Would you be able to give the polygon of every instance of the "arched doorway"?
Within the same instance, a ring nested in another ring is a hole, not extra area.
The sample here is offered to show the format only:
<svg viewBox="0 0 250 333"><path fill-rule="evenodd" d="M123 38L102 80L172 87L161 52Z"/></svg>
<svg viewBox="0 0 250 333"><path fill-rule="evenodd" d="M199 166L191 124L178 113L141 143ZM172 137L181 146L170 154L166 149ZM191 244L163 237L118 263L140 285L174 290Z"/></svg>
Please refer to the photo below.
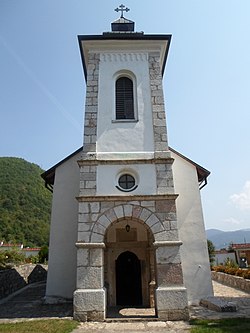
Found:
<svg viewBox="0 0 250 333"><path fill-rule="evenodd" d="M155 307L154 299L155 281L155 250L153 246L153 237L149 228L138 220L125 219L123 220L115 221L110 225L105 234L104 267L104 282L107 293L107 303L108 307L113 307L119 305L140 305L146 307ZM127 294L127 299L122 294L122 290ZM137 291L133 290L132 284L137 287ZM134 295L129 296L130 290ZM132 270L133 275L130 274ZM132 279L133 283L129 280Z"/></svg>
<svg viewBox="0 0 250 333"><path fill-rule="evenodd" d="M141 271L141 266L140 261L136 255L129 251L127 251L120 254L116 261L115 270L116 268L116 305L142 305L142 294Z"/></svg>

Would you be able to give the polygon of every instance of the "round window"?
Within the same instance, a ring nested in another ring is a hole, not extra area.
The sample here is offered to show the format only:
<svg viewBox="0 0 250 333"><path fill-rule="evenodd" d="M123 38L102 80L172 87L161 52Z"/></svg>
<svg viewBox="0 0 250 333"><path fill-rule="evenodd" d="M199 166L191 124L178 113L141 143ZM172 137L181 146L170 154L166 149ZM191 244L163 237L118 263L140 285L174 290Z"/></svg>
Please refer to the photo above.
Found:
<svg viewBox="0 0 250 333"><path fill-rule="evenodd" d="M128 174L124 174L120 176L118 180L118 188L123 191L128 191L126 192L132 191L137 187L135 179L132 175Z"/></svg>

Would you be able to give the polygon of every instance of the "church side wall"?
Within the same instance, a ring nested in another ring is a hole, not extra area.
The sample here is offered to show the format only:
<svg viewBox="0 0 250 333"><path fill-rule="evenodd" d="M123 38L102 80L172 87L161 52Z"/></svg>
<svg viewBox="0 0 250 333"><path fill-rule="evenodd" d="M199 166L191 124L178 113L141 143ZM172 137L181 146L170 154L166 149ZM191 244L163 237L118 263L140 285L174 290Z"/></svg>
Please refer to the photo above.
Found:
<svg viewBox="0 0 250 333"><path fill-rule="evenodd" d="M56 168L52 206L51 225L50 234L49 257L48 276L47 280L46 299L47 302L52 302L58 298L66 298L72 299L74 291L76 287L76 249L75 245L77 238L78 208L78 203L75 197L79 195L79 190L80 176L79 167L77 161L80 157L80 152Z"/></svg>
<svg viewBox="0 0 250 333"><path fill-rule="evenodd" d="M180 194L176 201L177 211L177 217L180 240L184 243L181 247L181 254L184 280L184 284L187 289L188 295L188 300L190 304L198 303L202 297L206 297L213 294L209 261L206 242L207 243L203 218L200 193L196 169L193 165L176 154L172 153L172 156L175 160L173 166L173 170L175 189L176 194Z"/></svg>

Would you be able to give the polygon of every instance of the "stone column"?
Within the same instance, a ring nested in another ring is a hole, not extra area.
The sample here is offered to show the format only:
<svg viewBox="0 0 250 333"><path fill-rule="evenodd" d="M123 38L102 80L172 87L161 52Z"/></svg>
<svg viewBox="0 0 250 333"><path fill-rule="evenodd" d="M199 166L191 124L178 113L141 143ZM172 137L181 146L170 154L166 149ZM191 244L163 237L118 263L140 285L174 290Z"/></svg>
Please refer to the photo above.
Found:
<svg viewBox="0 0 250 333"><path fill-rule="evenodd" d="M179 248L182 243L181 241L159 241L154 243L156 250L156 276L157 280L156 299L156 311L159 318L165 320L186 320L189 318L187 297L187 291L183 284L183 278Z"/></svg>
<svg viewBox="0 0 250 333"><path fill-rule="evenodd" d="M81 321L103 321L106 316L106 291L104 287L104 251L105 243L87 243L79 242L76 243L77 249L77 288L74 294L74 319Z"/></svg>

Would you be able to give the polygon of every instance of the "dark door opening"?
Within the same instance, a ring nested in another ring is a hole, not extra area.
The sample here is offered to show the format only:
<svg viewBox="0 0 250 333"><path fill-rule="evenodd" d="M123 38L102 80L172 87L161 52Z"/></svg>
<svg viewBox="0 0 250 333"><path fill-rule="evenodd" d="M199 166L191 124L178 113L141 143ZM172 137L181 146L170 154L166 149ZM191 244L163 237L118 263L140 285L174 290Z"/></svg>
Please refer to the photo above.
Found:
<svg viewBox="0 0 250 333"><path fill-rule="evenodd" d="M142 297L141 274L141 268L140 261L134 253L127 251L119 255L116 261L116 305L142 305Z"/></svg>

